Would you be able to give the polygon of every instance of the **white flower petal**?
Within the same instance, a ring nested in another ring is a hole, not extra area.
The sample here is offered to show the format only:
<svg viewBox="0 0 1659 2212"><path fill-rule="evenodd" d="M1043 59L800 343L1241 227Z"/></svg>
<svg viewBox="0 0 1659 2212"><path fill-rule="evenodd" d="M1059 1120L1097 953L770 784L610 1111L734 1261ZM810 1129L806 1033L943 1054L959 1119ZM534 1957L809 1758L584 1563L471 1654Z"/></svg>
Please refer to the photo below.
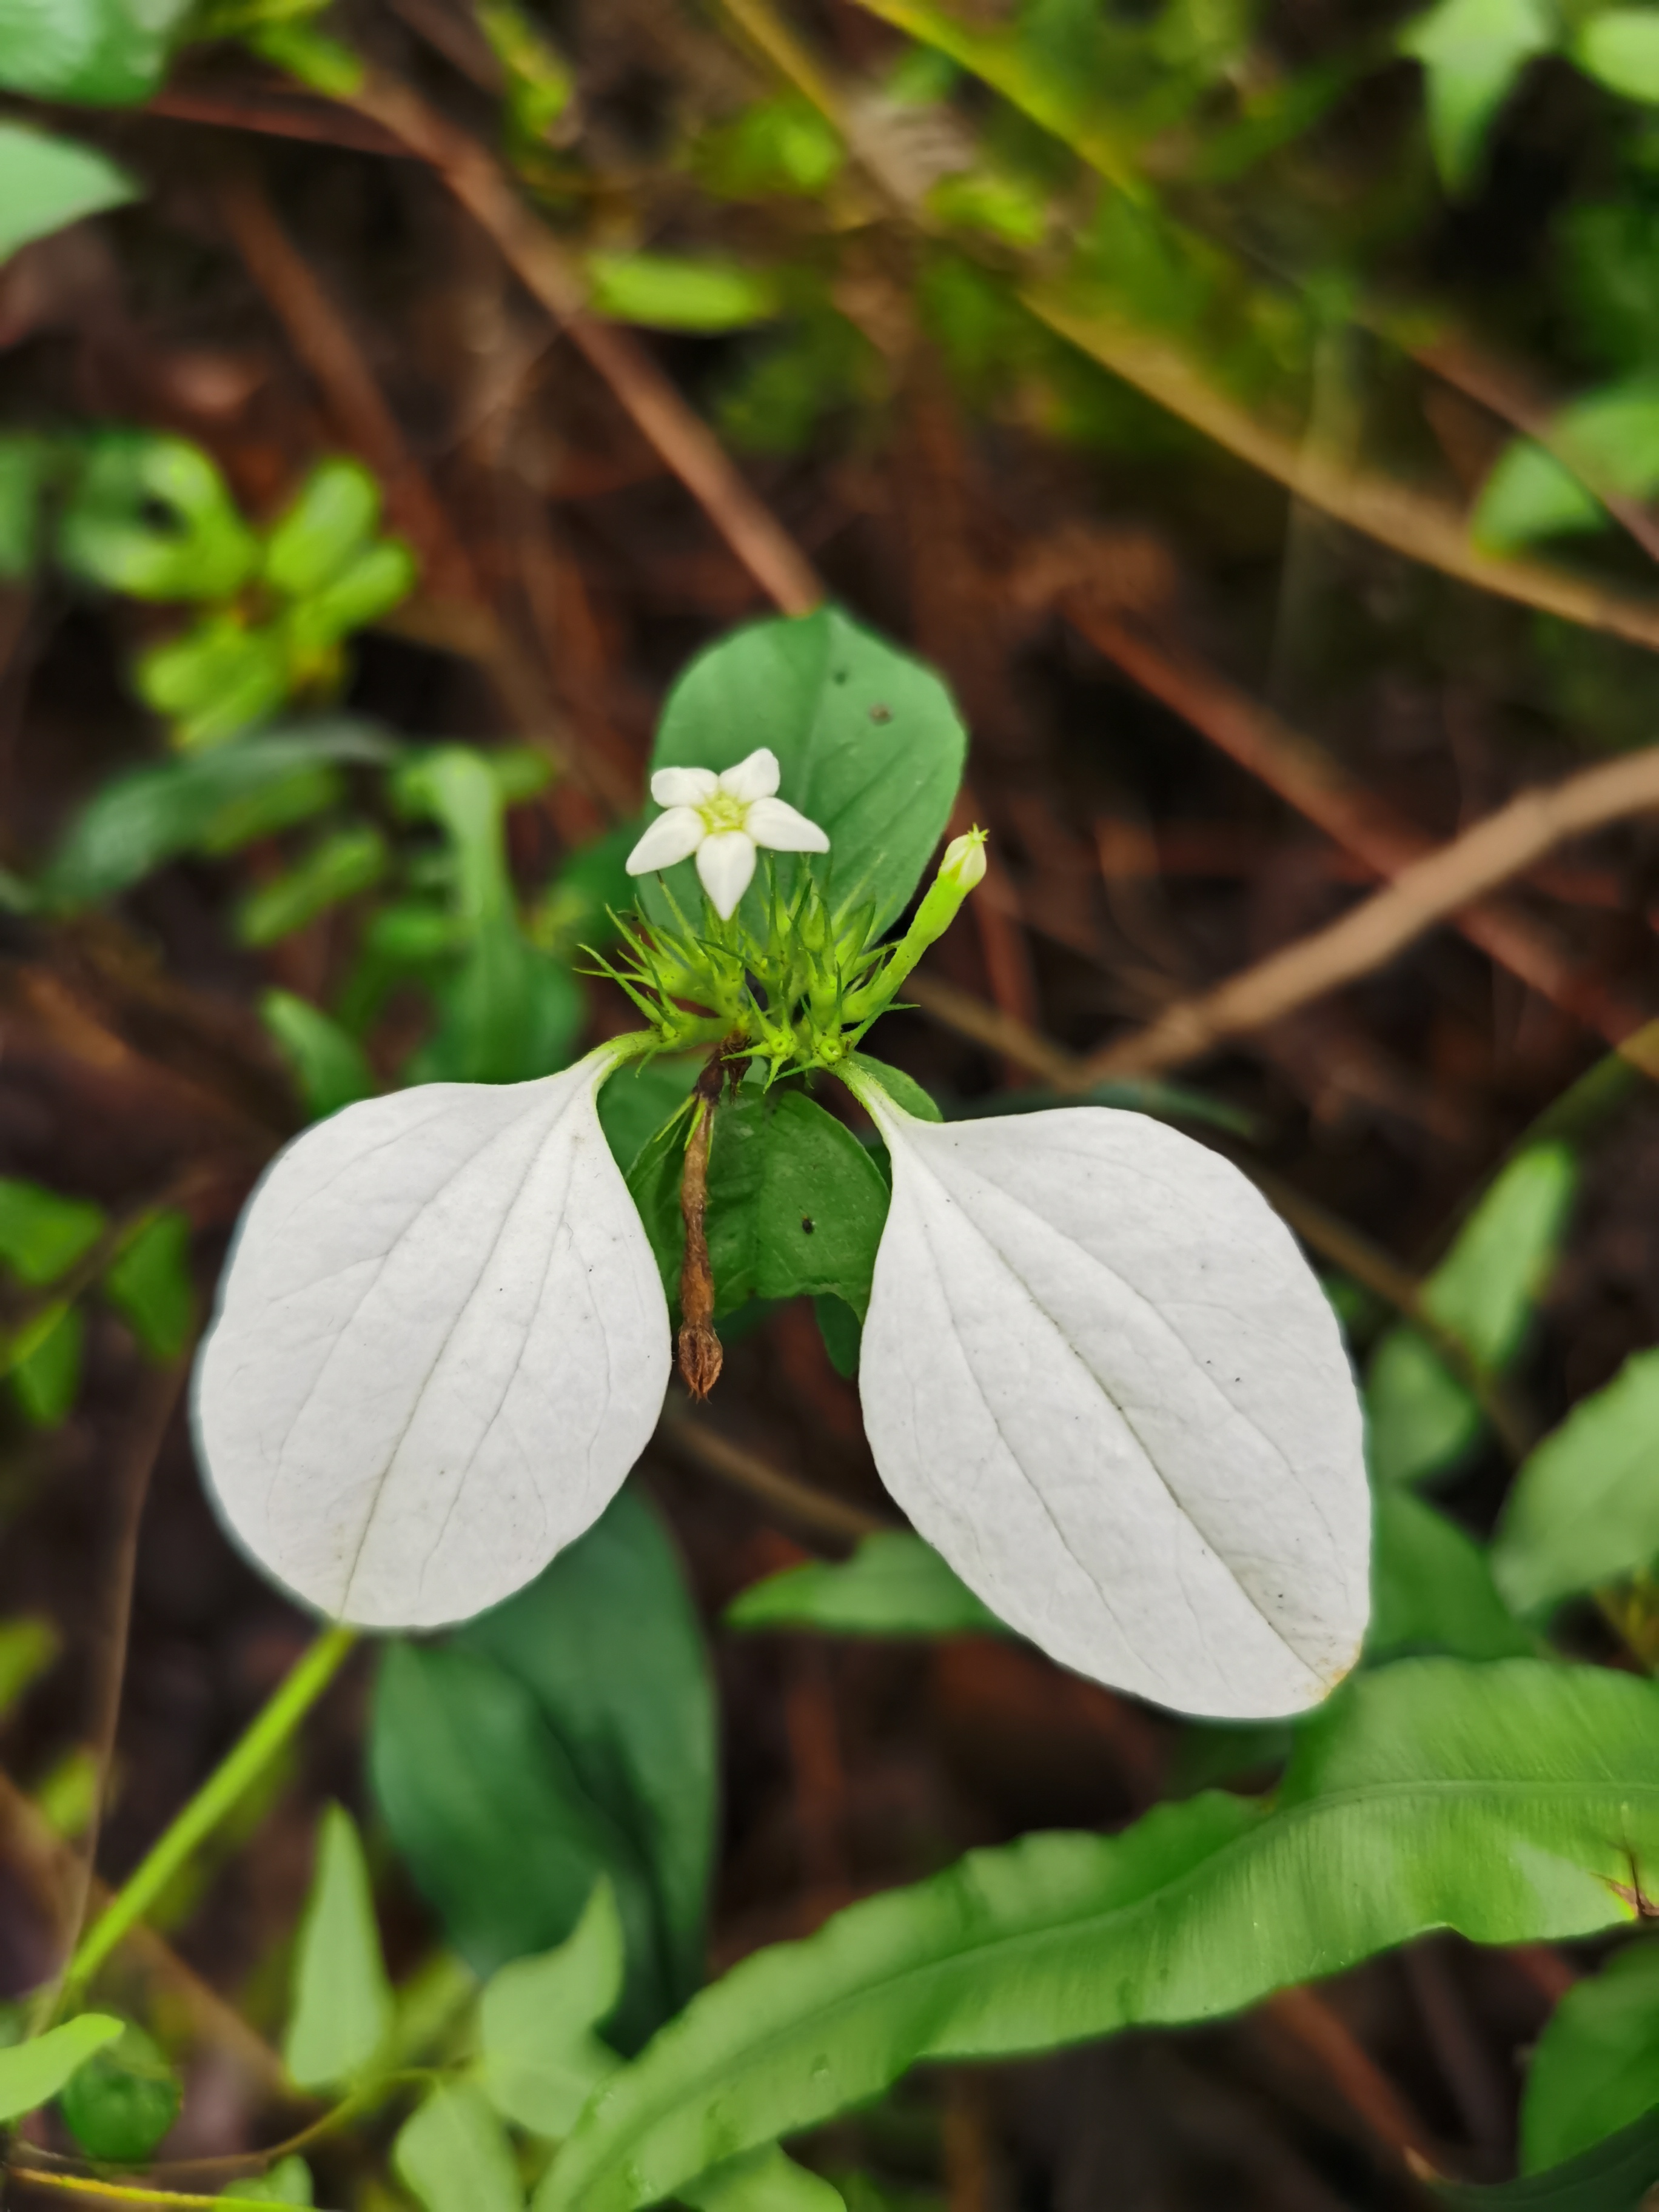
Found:
<svg viewBox="0 0 1659 2212"><path fill-rule="evenodd" d="M775 798L767 797L755 800L749 807L745 819L745 830L757 844L780 851L799 852L827 852L830 842L823 830L788 804Z"/></svg>
<svg viewBox="0 0 1659 2212"><path fill-rule="evenodd" d="M719 775L720 790L741 800L753 800L771 796L778 790L781 768L773 750L763 746Z"/></svg>
<svg viewBox="0 0 1659 2212"><path fill-rule="evenodd" d="M624 866L630 876L651 873L681 862L694 853L706 833L702 817L691 805L673 805L649 825L631 852Z"/></svg>
<svg viewBox="0 0 1659 2212"><path fill-rule="evenodd" d="M708 803L720 787L720 780L713 771L702 768L666 768L655 772L651 780L651 795L657 804L667 807L694 806Z"/></svg>
<svg viewBox="0 0 1659 2212"><path fill-rule="evenodd" d="M870 1445L884 1480L922 1534L1000 1616L1073 1670L1182 1711L1233 1717L1277 1716L1316 1704L1355 1661L1367 1613L1370 1515L1357 1393L1333 1313L1290 1235L1247 1179L1214 1153L1148 1117L1081 1108L933 1126L867 1097L890 1151L895 1184L862 1341L860 1390Z"/></svg>
<svg viewBox="0 0 1659 2212"><path fill-rule="evenodd" d="M552 1078L510 1086L431 1085L356 1105L302 1134L270 1168L244 1217L196 1376L195 1419L200 1454L223 1518L257 1561L319 1610L364 1626L427 1628L471 1616L525 1583L599 1516L651 1437L670 1375L670 1332L660 1280L646 1233L599 1127L594 1101L607 1060L603 1052Z"/></svg>
<svg viewBox="0 0 1659 2212"><path fill-rule="evenodd" d="M728 831L706 836L698 848L696 859L697 873L714 909L722 920L730 919L751 880L756 866L756 844L746 831Z"/></svg>

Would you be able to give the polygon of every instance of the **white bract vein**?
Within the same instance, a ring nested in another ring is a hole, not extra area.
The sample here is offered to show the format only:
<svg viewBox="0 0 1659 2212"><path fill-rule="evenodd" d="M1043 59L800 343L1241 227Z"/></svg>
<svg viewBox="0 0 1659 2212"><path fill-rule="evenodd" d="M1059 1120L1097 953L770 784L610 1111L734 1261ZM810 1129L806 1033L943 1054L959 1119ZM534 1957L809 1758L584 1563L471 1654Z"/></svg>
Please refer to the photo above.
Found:
<svg viewBox="0 0 1659 2212"><path fill-rule="evenodd" d="M876 1264L859 1372L866 1431L879 1473L918 1529L999 1616L1073 1670L1175 1708L1231 1718L1281 1715L1316 1704L1355 1662L1367 1614L1370 1512L1358 1395L1333 1313L1291 1236L1245 1177L1209 1150L1146 1116L1091 1107L938 1125L909 1116L861 1074L850 1079L878 1123L893 1160L893 1199Z"/></svg>
<svg viewBox="0 0 1659 2212"><path fill-rule="evenodd" d="M731 918L754 875L757 847L787 852L820 853L829 850L829 837L820 827L775 796L781 778L780 763L772 750L762 747L720 775L702 768L667 768L653 775L652 798L666 811L647 828L625 863L630 876L656 872L694 856L703 888L721 921Z"/></svg>
<svg viewBox="0 0 1659 2212"><path fill-rule="evenodd" d="M595 1095L617 1055L607 1047L559 1075L511 1086L433 1085L360 1103L305 1132L270 1168L244 1218L198 1372L194 1416L202 1456L222 1513L240 1541L295 1594L331 1615L367 1627L429 1627L465 1619L509 1595L598 1517L650 1438L671 1369L668 1313L649 1241L599 1124Z"/></svg>

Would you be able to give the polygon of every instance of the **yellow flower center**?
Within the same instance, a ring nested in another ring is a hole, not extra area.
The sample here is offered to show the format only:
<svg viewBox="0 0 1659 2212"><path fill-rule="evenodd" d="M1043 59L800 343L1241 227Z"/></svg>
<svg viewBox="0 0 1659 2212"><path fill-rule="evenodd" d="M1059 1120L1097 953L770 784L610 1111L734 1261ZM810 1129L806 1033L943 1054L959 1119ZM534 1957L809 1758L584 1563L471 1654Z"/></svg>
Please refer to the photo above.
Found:
<svg viewBox="0 0 1659 2212"><path fill-rule="evenodd" d="M720 792L697 809L708 835L716 835L744 830L749 804L729 793Z"/></svg>

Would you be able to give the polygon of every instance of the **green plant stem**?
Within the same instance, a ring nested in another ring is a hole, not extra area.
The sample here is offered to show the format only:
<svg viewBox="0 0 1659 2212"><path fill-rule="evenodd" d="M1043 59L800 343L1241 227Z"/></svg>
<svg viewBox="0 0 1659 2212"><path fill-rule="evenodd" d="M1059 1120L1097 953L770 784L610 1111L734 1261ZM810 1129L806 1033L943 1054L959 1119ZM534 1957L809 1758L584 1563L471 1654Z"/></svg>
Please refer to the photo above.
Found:
<svg viewBox="0 0 1659 2212"><path fill-rule="evenodd" d="M331 1680L356 1641L355 1631L336 1625L319 1635L229 1753L170 1825L84 1936L68 1967L64 1986L65 1998L77 1996L127 1932L146 1916L167 1887L277 1754Z"/></svg>
<svg viewBox="0 0 1659 2212"><path fill-rule="evenodd" d="M173 2208L173 2212L216 2212L223 2201L221 2197L178 2193L150 2188L138 2183L117 2183L48 2172L38 2168L13 2166L9 2171L11 2179L27 2185L106 2202ZM309 2212L309 2209L282 2200L266 2200L269 2212Z"/></svg>

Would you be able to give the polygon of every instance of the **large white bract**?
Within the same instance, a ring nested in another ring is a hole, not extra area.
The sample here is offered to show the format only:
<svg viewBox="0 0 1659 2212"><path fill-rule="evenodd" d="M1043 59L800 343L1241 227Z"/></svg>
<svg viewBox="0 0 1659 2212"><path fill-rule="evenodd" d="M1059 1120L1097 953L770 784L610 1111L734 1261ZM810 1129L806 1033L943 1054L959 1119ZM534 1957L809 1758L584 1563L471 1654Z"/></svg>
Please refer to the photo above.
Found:
<svg viewBox="0 0 1659 2212"><path fill-rule="evenodd" d="M232 1531L266 1569L324 1613L365 1626L428 1627L466 1618L511 1594L599 1517L655 1428L670 1370L669 1316L648 1239L598 1122L595 1096L616 1055L605 1048L562 1074L508 1087L436 1084L361 1103L310 1129L277 1158L246 1213L198 1372L195 1417L209 1481Z"/></svg>
<svg viewBox="0 0 1659 2212"><path fill-rule="evenodd" d="M1367 1615L1370 1512L1358 1395L1332 1310L1290 1235L1246 1178L1209 1150L1146 1116L1096 1108L939 1124L913 1118L863 1077L855 1082L891 1153L894 1189L863 1337L860 1382L866 1430L881 1477L921 1532L999 1616L1075 1671L1180 1710L1235 1718L1285 1714L1316 1704L1355 1662Z"/></svg>

